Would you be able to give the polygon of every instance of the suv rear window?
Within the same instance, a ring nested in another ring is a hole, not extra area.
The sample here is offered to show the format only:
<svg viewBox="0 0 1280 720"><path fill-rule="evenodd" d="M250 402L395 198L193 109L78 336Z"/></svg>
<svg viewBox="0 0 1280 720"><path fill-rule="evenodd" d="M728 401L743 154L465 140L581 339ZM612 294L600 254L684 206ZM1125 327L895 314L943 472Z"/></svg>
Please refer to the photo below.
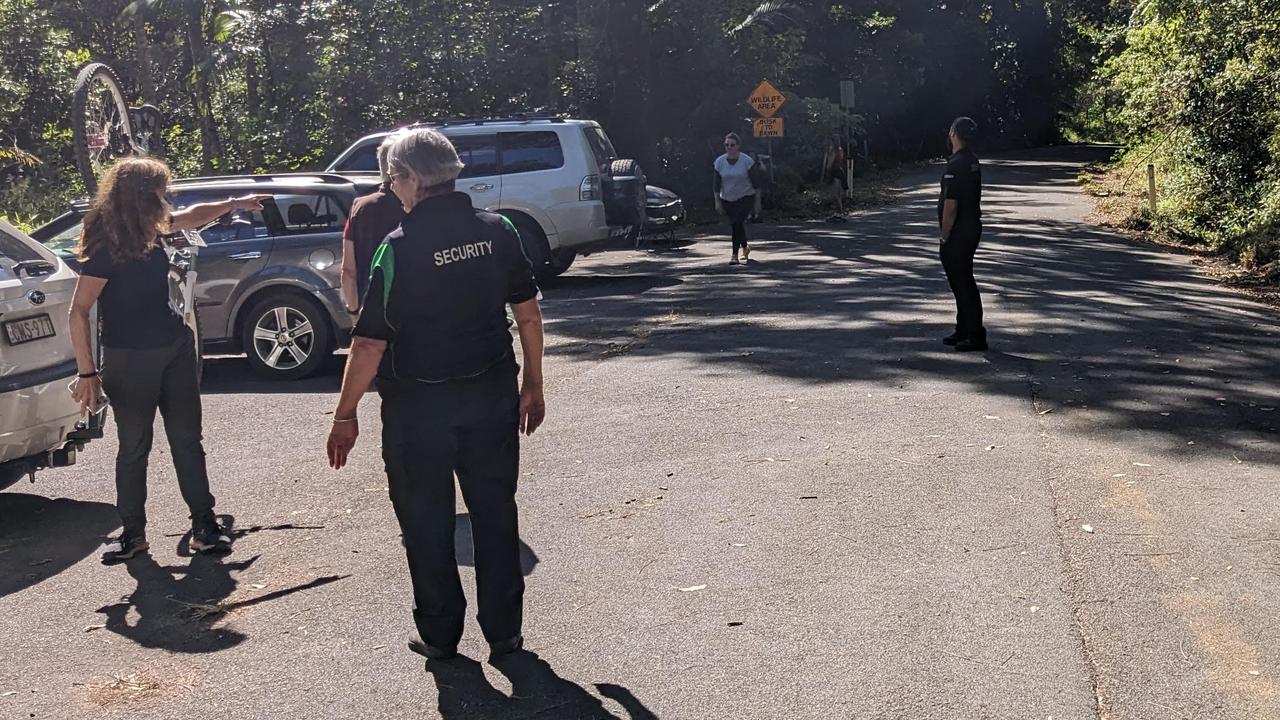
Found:
<svg viewBox="0 0 1280 720"><path fill-rule="evenodd" d="M10 261L14 263L44 259L38 252L17 236L10 233L6 227L0 225L0 260Z"/></svg>
<svg viewBox="0 0 1280 720"><path fill-rule="evenodd" d="M500 132L502 164L503 175L556 169L564 166L564 158L558 135L555 131L526 131L522 132Z"/></svg>
<svg viewBox="0 0 1280 720"><path fill-rule="evenodd" d="M461 135L449 137L457 152L460 160L465 166L459 175L459 179L493 176L498 174L497 136L492 134L481 135Z"/></svg>
<svg viewBox="0 0 1280 720"><path fill-rule="evenodd" d="M617 158L617 154L611 142L600 127L584 127L584 133L598 166L603 169L605 165Z"/></svg>

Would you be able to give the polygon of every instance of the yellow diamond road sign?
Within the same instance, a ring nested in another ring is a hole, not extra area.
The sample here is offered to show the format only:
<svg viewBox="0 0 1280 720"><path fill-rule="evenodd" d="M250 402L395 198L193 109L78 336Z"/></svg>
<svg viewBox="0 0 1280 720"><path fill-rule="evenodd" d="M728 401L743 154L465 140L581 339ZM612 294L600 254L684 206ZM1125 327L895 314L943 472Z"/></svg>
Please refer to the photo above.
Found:
<svg viewBox="0 0 1280 720"><path fill-rule="evenodd" d="M784 137L784 119L780 117L773 117L771 118L756 118L753 122L753 135L757 138L780 138Z"/></svg>
<svg viewBox="0 0 1280 720"><path fill-rule="evenodd" d="M769 118L776 114L785 100L784 94L765 79L751 94L748 101L758 115L765 118Z"/></svg>

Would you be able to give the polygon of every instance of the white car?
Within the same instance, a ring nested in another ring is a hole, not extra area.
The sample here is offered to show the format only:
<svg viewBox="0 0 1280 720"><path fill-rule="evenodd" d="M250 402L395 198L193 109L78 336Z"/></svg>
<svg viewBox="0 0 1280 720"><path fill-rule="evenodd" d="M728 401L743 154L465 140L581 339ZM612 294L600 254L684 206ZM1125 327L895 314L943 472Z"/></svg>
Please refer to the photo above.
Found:
<svg viewBox="0 0 1280 720"><path fill-rule="evenodd" d="M77 365L70 339L68 313L78 276L56 254L7 223L0 221L0 489L40 469L73 464L77 453L90 438L101 437L101 416L90 417L90 422L80 425L80 407L68 388L77 376Z"/></svg>
<svg viewBox="0 0 1280 720"><path fill-rule="evenodd" d="M635 160L619 159L610 140L597 122L546 116L521 116L509 118L421 123L409 127L435 127L452 140L465 167L458 181L458 189L471 195L474 205L504 214L514 223L541 278L556 276L568 269L577 255L589 254L596 246L623 232L637 231L646 219L645 177ZM377 172L376 149L392 130L369 134L348 147L326 170L330 172L355 173Z"/></svg>

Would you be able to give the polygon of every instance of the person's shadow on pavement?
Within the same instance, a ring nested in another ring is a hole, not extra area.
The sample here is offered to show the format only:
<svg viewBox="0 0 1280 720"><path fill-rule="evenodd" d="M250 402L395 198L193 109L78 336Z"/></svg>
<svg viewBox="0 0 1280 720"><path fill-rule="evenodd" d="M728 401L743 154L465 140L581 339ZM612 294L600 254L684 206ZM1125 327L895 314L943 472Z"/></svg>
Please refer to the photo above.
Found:
<svg viewBox="0 0 1280 720"><path fill-rule="evenodd" d="M480 663L462 656L446 661L427 661L426 671L433 676L438 691L438 710L443 720L458 720L542 717L553 717L559 720L624 720L606 709L601 701L578 685L558 676L546 661L531 651L519 651L490 662L512 683L512 696L508 698L492 686L485 677ZM626 709L629 720L656 720L657 716L646 708L628 689L612 684L596 684L602 695L616 701Z"/></svg>
<svg viewBox="0 0 1280 720"><path fill-rule="evenodd" d="M105 606L97 611L106 616L105 628L144 647L159 648L181 653L209 653L227 649L241 643L247 636L232 629L214 626L226 611L221 604L239 584L230 574L246 570L256 561L258 556L235 562L223 562L221 557L202 554L193 555L188 566L161 566L148 552L127 560L127 571L138 582L134 591L117 603ZM137 612L137 621L131 624L128 620L130 608Z"/></svg>

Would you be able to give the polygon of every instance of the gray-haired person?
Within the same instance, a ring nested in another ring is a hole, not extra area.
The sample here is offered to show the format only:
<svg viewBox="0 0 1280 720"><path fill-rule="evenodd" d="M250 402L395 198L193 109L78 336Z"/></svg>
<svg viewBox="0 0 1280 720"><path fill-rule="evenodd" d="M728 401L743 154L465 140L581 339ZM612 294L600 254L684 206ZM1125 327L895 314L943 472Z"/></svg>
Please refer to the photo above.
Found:
<svg viewBox="0 0 1280 720"><path fill-rule="evenodd" d="M409 648L433 660L453 657L462 634L466 604L454 556L455 474L470 515L476 569L479 624L494 656L522 648L522 603L524 584L520 564L516 496L520 433L533 434L545 417L542 370L543 332L534 274L514 227L502 216L473 208L470 197L453 189L462 165L449 141L436 130L418 129L400 136L389 149L391 188L407 211L402 223L378 248L327 444L330 466L342 468L358 436L357 405L375 375L381 402L383 454L391 498L401 529L414 591L416 632L410 639ZM511 305L523 349L523 382L517 386L518 369L509 329L507 306Z"/></svg>
<svg viewBox="0 0 1280 720"><path fill-rule="evenodd" d="M341 273L341 286L343 299L348 313L357 313L369 281L373 256L377 248L391 231L398 227L404 215L401 202L391 190L387 156L390 148L399 134L388 135L377 149L377 159L383 184L374 192L356 199L353 203L343 234L343 251Z"/></svg>

